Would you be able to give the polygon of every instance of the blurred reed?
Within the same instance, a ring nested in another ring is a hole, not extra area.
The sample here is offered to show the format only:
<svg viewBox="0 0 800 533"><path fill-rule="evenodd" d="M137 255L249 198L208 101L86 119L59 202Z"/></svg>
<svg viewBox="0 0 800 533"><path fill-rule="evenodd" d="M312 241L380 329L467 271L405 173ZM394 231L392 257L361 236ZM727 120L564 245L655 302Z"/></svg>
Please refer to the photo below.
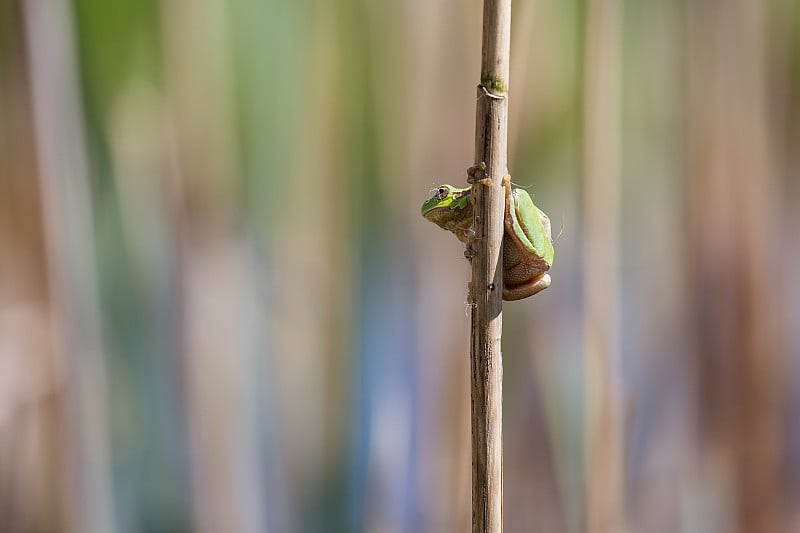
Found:
<svg viewBox="0 0 800 533"><path fill-rule="evenodd" d="M42 227L44 235L51 306L52 337L59 341L52 354L63 364L64 405L63 464L66 484L75 490L64 490L68 529L91 533L114 532L108 408L109 401L107 361L103 344L96 257L93 206L90 195L89 166L79 85L73 16L67 3L32 0L24 4L23 14L27 44L32 114L43 219Z"/></svg>
<svg viewBox="0 0 800 533"><path fill-rule="evenodd" d="M689 305L698 376L700 481L715 492L726 489L715 487L729 483L735 510L730 517L719 517L732 532L776 532L792 530L786 522L786 489L781 464L784 446L782 408L786 387L784 376L783 292L769 281L779 279L779 252L773 229L778 226L776 175L780 164L774 154L769 132L769 82L766 60L768 4L733 3L724 7L716 2L687 5L687 114L689 265L693 301Z"/></svg>
<svg viewBox="0 0 800 533"><path fill-rule="evenodd" d="M583 289L585 296L583 323L585 399L586 531L590 533L621 533L626 532L624 487L625 473L622 407L624 399L621 376L620 309L620 247L621 143L620 120L621 94L621 7L617 0L593 0L587 3L584 77L583 184Z"/></svg>

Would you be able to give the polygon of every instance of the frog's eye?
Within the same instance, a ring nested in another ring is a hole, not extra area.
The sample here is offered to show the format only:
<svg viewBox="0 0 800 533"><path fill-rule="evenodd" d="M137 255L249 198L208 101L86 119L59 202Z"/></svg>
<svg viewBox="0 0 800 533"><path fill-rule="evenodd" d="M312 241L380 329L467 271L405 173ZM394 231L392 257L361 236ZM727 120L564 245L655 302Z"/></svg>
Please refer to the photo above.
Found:
<svg viewBox="0 0 800 533"><path fill-rule="evenodd" d="M448 187L442 186L437 189L437 195L436 195L438 200L443 200L449 195L450 191Z"/></svg>

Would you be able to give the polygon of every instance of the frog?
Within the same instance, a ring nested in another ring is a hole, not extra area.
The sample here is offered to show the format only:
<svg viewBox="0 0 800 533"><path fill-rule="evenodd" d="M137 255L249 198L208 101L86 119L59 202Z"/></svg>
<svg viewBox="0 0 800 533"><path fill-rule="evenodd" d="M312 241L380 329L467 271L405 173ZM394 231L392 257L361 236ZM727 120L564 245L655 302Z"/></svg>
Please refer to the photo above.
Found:
<svg viewBox="0 0 800 533"><path fill-rule="evenodd" d="M512 187L510 175L505 175L502 181L505 199L503 249L503 299L507 301L521 300L550 287L551 277L547 272L552 266L554 254L549 217L534 204L529 194L523 189ZM469 258L469 252L474 235L473 226L474 206L471 194L473 185L482 181L478 177L486 167L475 165L468 172L468 181L474 184L462 189L449 184L438 185L433 191L433 195L422 204L421 213L424 218L451 232L466 246L468 251L465 255Z"/></svg>
<svg viewBox="0 0 800 533"><path fill-rule="evenodd" d="M474 209L471 195L472 187L459 188L449 184L442 184L433 189L433 195L424 202L421 208L421 213L423 217L444 229L451 232L463 243L468 246L474 235L473 228L473 217Z"/></svg>

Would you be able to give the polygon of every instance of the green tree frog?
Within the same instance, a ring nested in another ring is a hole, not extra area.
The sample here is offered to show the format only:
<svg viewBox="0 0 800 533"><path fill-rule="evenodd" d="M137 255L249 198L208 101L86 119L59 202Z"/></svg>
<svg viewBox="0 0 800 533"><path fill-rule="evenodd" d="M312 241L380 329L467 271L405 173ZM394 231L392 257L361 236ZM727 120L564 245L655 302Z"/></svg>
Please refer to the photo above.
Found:
<svg viewBox="0 0 800 533"><path fill-rule="evenodd" d="M509 301L522 299L535 294L550 286L551 278L547 273L553 262L554 251L552 242L550 221L546 214L536 207L526 190L511 187L510 179L507 175L503 180L505 200L503 251L503 299ZM433 195L422 204L421 213L426 219L455 234L459 240L469 246L474 235L472 230L474 209L471 195L472 187L458 188L446 183L436 188Z"/></svg>

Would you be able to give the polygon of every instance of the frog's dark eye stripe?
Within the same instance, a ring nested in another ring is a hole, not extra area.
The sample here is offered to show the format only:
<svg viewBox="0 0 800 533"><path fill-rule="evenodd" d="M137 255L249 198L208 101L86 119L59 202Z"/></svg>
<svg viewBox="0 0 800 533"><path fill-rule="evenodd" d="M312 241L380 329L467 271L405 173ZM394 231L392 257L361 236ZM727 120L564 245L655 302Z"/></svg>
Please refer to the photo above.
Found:
<svg viewBox="0 0 800 533"><path fill-rule="evenodd" d="M447 187L442 186L437 189L437 200L441 200L445 199L448 195L450 191Z"/></svg>

